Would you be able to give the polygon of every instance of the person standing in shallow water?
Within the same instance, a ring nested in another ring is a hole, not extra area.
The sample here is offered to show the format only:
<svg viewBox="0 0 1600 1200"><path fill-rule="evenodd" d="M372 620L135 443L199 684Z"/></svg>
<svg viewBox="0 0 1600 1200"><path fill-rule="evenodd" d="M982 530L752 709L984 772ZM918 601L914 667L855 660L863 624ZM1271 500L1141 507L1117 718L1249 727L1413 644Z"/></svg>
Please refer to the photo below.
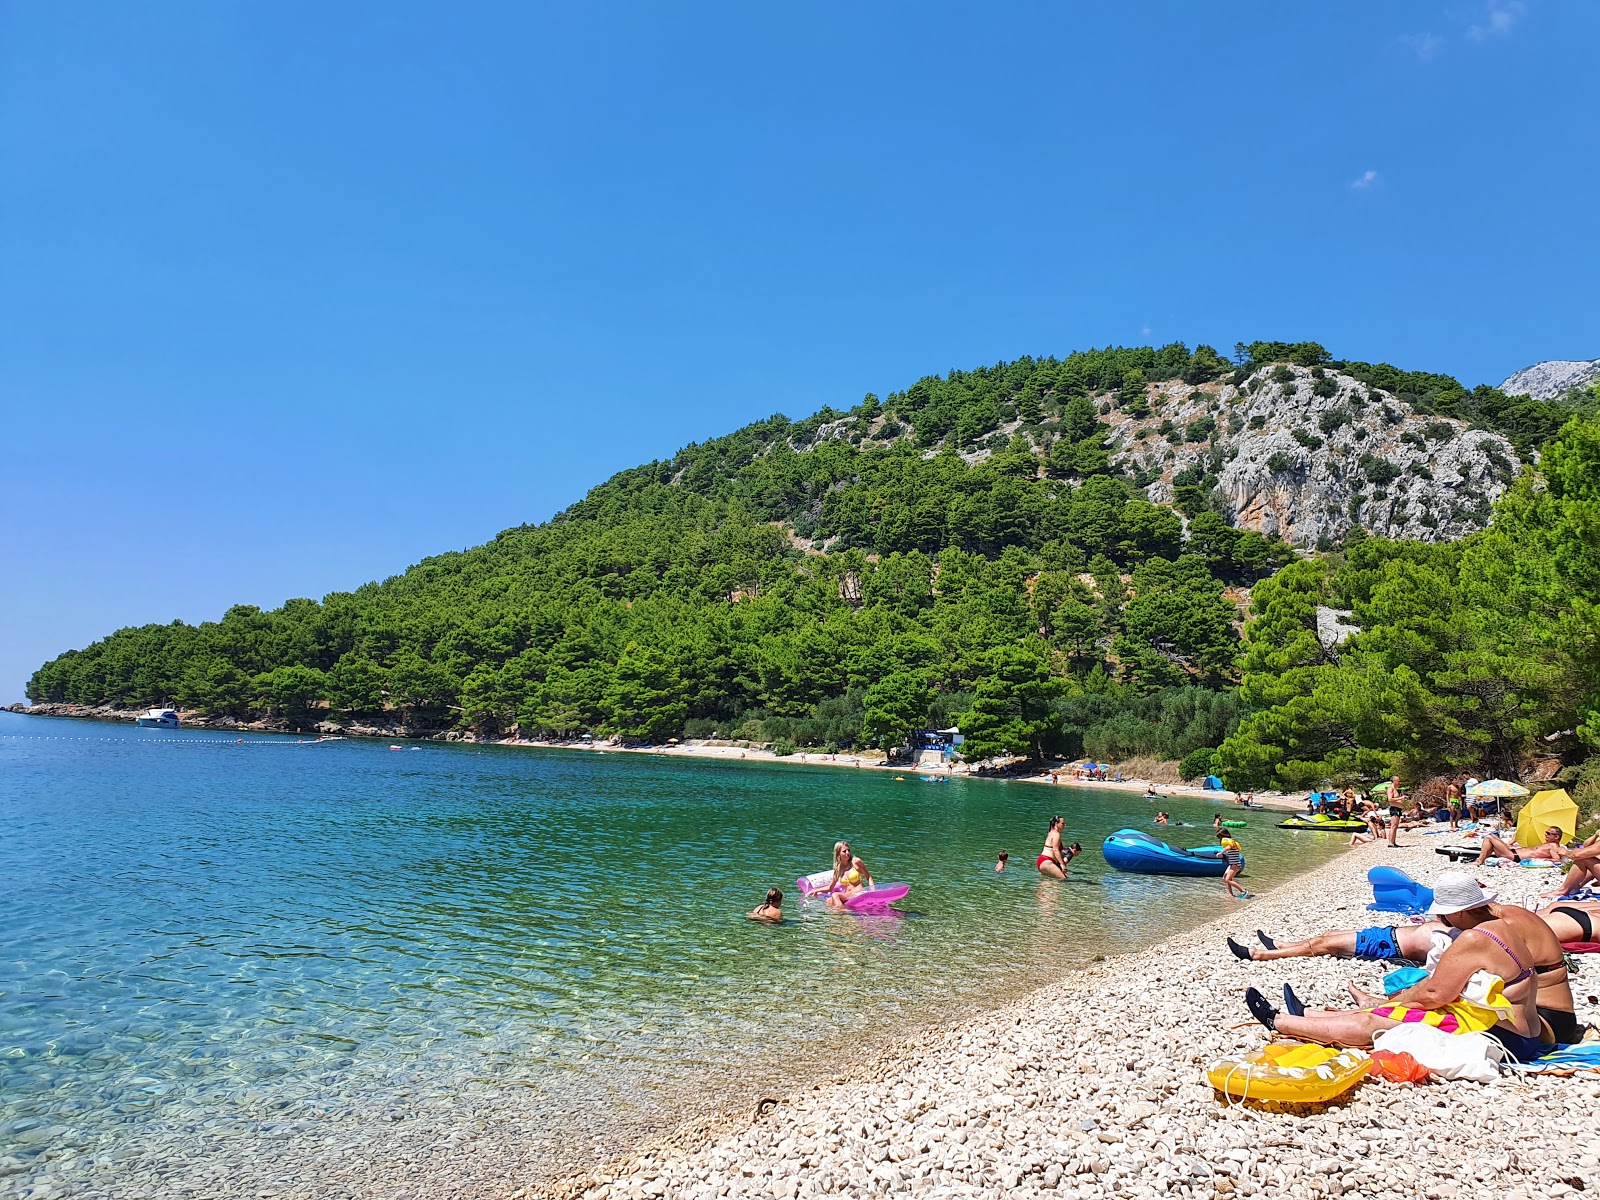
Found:
<svg viewBox="0 0 1600 1200"><path fill-rule="evenodd" d="M1082 849L1075 844L1064 852L1061 843L1061 831L1064 826L1064 817L1054 815L1050 820L1043 848L1036 860L1036 867L1041 874L1051 878L1064 880L1067 876L1067 867L1071 860Z"/></svg>
<svg viewBox="0 0 1600 1200"><path fill-rule="evenodd" d="M1248 894L1236 881L1243 865L1242 846L1228 833L1224 832L1219 841L1228 865L1223 876L1224 887L1230 896L1236 898L1245 898Z"/></svg>

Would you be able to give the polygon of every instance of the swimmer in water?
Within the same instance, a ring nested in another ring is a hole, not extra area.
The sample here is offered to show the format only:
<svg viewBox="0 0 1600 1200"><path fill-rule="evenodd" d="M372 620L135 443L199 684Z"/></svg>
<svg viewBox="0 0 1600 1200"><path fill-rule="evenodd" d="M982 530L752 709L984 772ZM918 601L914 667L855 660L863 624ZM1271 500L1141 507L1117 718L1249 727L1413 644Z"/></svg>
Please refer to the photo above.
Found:
<svg viewBox="0 0 1600 1200"><path fill-rule="evenodd" d="M999 854L994 869L996 873L1003 872L1006 868L1008 862L1009 854L1006 850L999 851Z"/></svg>
<svg viewBox="0 0 1600 1200"><path fill-rule="evenodd" d="M769 888L764 903L746 915L747 919L769 923L779 923L783 920L782 905L783 892L777 888Z"/></svg>
<svg viewBox="0 0 1600 1200"><path fill-rule="evenodd" d="M1162 811L1156 814L1155 823L1159 825L1166 825L1170 823L1169 815L1166 812Z"/></svg>

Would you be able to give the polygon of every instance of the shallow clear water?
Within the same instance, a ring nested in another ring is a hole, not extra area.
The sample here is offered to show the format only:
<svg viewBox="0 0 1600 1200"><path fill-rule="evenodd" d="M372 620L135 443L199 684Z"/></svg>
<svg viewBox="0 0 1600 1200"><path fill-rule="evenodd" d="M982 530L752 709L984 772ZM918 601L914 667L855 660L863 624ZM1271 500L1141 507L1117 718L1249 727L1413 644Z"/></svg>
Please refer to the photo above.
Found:
<svg viewBox="0 0 1600 1200"><path fill-rule="evenodd" d="M984 781L929 784L872 771L425 743L400 752L368 740L296 745L295 739L147 729L0 715L0 1114L0 1187L45 1177L70 1192L148 1154L152 1136L204 1156L259 1153L294 1120L313 1120L320 1136L402 1111L485 1111L514 1102L552 1144L573 1146L626 1114L670 1115L675 1095L788 1064L1021 991L1099 953L1146 943L1226 909L1219 881L1119 876L1097 854L1101 837L1124 824L1150 828L1155 806L1135 794ZM865 918L798 902L795 876L827 867L833 841L847 836L878 879L911 882L903 913ZM1264 888L1331 855L1338 841L1275 830L1272 814L1253 813L1243 834L1252 888ZM1050 814L1059 810L1086 851L1068 884L1041 881L1031 866ZM1162 807L1201 827L1164 834L1177 843L1206 844L1214 804L1170 799ZM742 919L772 884L785 888L789 922L772 929ZM1012 870L992 872L998 849L1011 850Z"/></svg>

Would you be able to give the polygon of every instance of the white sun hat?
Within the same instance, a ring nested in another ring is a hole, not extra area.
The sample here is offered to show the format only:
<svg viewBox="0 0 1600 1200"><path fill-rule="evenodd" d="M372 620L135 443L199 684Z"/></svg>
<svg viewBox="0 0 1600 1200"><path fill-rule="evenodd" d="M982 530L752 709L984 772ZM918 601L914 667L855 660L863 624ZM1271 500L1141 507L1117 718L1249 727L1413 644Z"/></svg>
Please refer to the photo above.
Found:
<svg viewBox="0 0 1600 1200"><path fill-rule="evenodd" d="M1438 876L1433 885L1434 899L1428 910L1430 915L1438 916L1465 911L1487 905L1495 899L1495 893L1485 891L1472 875L1462 871L1449 871Z"/></svg>

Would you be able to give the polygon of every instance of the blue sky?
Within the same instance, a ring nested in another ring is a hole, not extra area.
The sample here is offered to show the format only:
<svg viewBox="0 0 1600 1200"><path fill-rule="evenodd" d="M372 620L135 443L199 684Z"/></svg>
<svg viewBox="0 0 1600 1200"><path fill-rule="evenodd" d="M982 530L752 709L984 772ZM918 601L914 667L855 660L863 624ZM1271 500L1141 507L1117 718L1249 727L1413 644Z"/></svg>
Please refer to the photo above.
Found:
<svg viewBox="0 0 1600 1200"><path fill-rule="evenodd" d="M1550 3L1262 3L657 5L408 4L0 4L0 670L0 701L16 698L39 661L129 623L216 617L226 606L343 590L557 511L610 473L779 410L796 417L955 367L1115 343L1315 338L1341 354L1494 382L1533 360L1598 356L1594 60L1600 5Z"/></svg>

